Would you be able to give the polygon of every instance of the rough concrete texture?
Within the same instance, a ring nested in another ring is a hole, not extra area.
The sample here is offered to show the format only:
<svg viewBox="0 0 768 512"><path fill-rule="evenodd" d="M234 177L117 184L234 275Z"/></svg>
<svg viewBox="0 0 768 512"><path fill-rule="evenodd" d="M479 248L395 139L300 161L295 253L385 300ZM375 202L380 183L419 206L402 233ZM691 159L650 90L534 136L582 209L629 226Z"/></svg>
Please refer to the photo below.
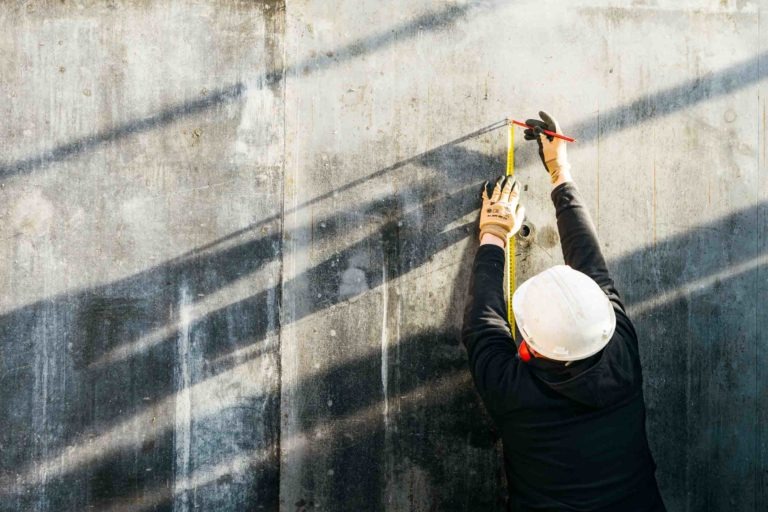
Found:
<svg viewBox="0 0 768 512"><path fill-rule="evenodd" d="M505 490L498 439L472 387L458 335L475 234L479 184L504 172L505 131L484 129L506 116L529 117L542 107L556 114L578 142L569 147L576 178L593 212L609 263L638 327L645 373L649 436L658 464L658 478L669 510L768 510L768 383L766 253L765 107L768 40L764 1L501 1L351 0L325 1L52 1L7 3L0 10L0 148L0 510L502 511ZM561 260L547 182L535 152L518 133L517 168L534 237L517 245L517 282Z"/></svg>

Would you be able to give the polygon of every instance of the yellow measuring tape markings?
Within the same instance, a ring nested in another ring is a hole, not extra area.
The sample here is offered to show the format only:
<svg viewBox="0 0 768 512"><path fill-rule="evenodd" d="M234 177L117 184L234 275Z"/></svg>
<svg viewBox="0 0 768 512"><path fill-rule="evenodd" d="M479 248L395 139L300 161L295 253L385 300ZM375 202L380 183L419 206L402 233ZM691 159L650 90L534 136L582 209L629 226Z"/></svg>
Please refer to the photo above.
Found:
<svg viewBox="0 0 768 512"><path fill-rule="evenodd" d="M513 339L515 336L515 323L512 305L512 296L514 292L516 283L515 280L515 237L513 235L508 238L507 245L507 269L508 275L507 298L507 307L508 319ZM506 171L506 175L510 177L514 175L514 126L510 121L508 124L508 141Z"/></svg>

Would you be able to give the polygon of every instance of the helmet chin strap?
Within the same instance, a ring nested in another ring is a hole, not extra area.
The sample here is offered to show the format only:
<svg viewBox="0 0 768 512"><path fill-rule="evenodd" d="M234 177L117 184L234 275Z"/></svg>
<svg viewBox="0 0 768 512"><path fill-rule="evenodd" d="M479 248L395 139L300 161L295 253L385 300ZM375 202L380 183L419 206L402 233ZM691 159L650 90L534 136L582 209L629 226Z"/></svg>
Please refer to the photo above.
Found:
<svg viewBox="0 0 768 512"><path fill-rule="evenodd" d="M523 340L518 348L518 355L521 360L526 363L530 361L532 357L532 355L525 340Z"/></svg>

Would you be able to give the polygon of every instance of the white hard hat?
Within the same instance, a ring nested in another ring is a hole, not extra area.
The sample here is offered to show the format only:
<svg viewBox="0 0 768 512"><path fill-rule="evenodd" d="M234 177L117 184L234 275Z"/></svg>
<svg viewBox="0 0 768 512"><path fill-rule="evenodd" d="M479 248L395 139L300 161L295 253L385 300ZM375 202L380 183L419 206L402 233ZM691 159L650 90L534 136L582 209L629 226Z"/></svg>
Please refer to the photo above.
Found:
<svg viewBox="0 0 768 512"><path fill-rule="evenodd" d="M573 361L586 358L600 351L610 340L615 329L616 320L613 308L608 298L595 281L586 275L566 265L559 265L550 268L525 281L515 292L512 299L515 320L526 343L542 356L559 361Z"/></svg>

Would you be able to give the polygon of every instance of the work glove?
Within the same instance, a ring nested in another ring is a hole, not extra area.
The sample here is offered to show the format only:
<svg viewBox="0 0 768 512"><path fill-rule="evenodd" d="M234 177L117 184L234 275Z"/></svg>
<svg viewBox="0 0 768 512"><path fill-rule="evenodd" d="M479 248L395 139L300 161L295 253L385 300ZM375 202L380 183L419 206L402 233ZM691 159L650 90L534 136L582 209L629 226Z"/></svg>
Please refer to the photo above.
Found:
<svg viewBox="0 0 768 512"><path fill-rule="evenodd" d="M530 119L526 120L526 124L533 127L524 130L524 136L525 140L536 140L539 148L539 155L550 177L552 184L556 183L560 177L566 177L570 178L570 164L567 156L566 141L542 133L541 130L544 129L562 134L563 133L558 122L544 111L540 111L539 115L541 119Z"/></svg>
<svg viewBox="0 0 768 512"><path fill-rule="evenodd" d="M501 176L497 181L490 196L488 194L488 181L483 186L481 215L479 227L481 240L485 233L493 234L506 243L509 236L513 236L521 227L525 213L524 207L519 204L520 189L519 184L514 178Z"/></svg>

